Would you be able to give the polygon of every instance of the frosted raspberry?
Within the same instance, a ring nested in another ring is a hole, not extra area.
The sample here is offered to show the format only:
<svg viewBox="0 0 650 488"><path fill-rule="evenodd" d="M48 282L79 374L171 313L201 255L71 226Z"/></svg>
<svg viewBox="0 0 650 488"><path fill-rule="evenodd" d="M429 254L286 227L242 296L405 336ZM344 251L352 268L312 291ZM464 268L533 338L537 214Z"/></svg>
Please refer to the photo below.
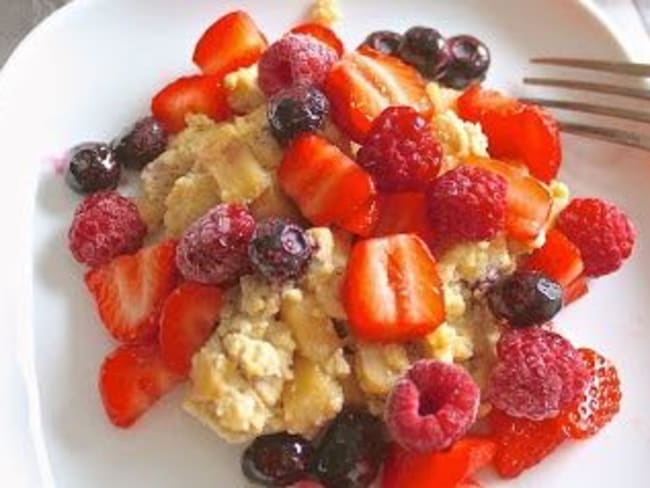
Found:
<svg viewBox="0 0 650 488"><path fill-rule="evenodd" d="M497 345L498 362L491 374L488 386L487 397L495 407L514 417L522 417L534 420L540 420L557 416L562 409L570 405L584 389L588 376L588 372L577 351L568 340L555 333L535 327L523 329L513 329L503 334Z"/></svg>
<svg viewBox="0 0 650 488"><path fill-rule="evenodd" d="M420 452L438 451L446 449L463 436L475 421L478 410L480 395L480 389L466 370L459 366L433 360L422 360L415 363L395 385L388 399L385 413L387 426L392 438L405 449Z"/></svg>
<svg viewBox="0 0 650 488"><path fill-rule="evenodd" d="M440 169L442 154L441 146L434 136L431 126L420 114L410 107L389 107L374 121L370 132L357 157L358 163L372 175L378 189L385 191L424 191L436 177Z"/></svg>
<svg viewBox="0 0 650 488"><path fill-rule="evenodd" d="M204 284L221 284L234 281L250 270L251 266L248 256L248 245L255 228L255 222L252 216L244 206L233 204L219 204L189 227L183 235L178 245L176 259L178 269L185 279Z"/></svg>
<svg viewBox="0 0 650 488"><path fill-rule="evenodd" d="M586 275L595 277L611 273L620 268L624 260L630 256L635 242L635 231L630 220L619 208L612 204L599 199L591 198L573 199L567 208L563 210L558 219L557 226L579 249L584 263Z"/></svg>
<svg viewBox="0 0 650 488"><path fill-rule="evenodd" d="M134 203L115 192L110 191L96 193L83 200L76 210L73 219L68 235L70 251L76 260L92 267L107 263L119 255L132 253L138 250L142 245L147 229Z"/></svg>
<svg viewBox="0 0 650 488"><path fill-rule="evenodd" d="M501 176L478 167L461 166L444 174L434 181L427 195L428 211L430 222L437 235L448 242L466 241L491 239L505 227L506 197L508 185L505 179Z"/></svg>
<svg viewBox="0 0 650 488"><path fill-rule="evenodd" d="M262 90L267 96L271 96L283 89L289 88L298 84L310 86L321 87L329 71L338 57L335 51L325 44L308 35L300 34L288 34L270 46L262 55L259 62L259 83Z"/></svg>

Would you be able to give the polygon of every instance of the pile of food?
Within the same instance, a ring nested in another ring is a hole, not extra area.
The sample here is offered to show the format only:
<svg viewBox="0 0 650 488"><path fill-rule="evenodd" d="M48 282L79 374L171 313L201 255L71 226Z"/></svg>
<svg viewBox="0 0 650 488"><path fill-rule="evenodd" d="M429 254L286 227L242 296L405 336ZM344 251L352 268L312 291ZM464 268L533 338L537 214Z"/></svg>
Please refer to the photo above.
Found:
<svg viewBox="0 0 650 488"><path fill-rule="evenodd" d="M320 1L311 22L298 26L270 45L247 12L237 11L218 19L199 40L193 58L201 72L175 81L153 96L152 112L111 143L84 143L71 151L66 180L74 190L87 195L75 212L68 237L73 258L90 268L84 278L103 325L118 344L100 366L99 387L108 418L118 427L129 427L161 396L186 380L185 410L228 442L251 442L242 459L243 474L253 482L268 486L368 487L379 477L383 488L472 487L477 470L492 465L502 477L514 477L538 463L566 439L584 439L597 433L618 412L621 395L616 368L595 350L576 347L554 330L553 321L562 308L587 293L589 280L616 271L632 252L635 234L629 219L615 205L596 198L572 198L557 177L562 159L558 125L545 110L480 86L490 65L490 50L478 39L465 35L446 38L430 27L413 27L403 34L386 31L371 33L358 49L347 50L328 24L337 16L330 3ZM139 171L141 191L131 199L116 192L123 167Z"/></svg>

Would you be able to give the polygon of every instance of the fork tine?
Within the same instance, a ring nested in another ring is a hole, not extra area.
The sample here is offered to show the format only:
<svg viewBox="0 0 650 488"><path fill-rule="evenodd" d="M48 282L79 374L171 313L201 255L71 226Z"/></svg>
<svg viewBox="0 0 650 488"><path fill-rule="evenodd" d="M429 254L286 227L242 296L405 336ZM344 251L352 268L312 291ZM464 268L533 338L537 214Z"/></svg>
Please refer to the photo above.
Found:
<svg viewBox="0 0 650 488"><path fill-rule="evenodd" d="M597 115L601 115L650 124L650 113L627 109L577 102L551 100L535 98L521 98L522 102L540 105L551 108L555 108L574 111L578 111Z"/></svg>
<svg viewBox="0 0 650 488"><path fill-rule="evenodd" d="M623 75L633 76L650 77L650 64L635 63L627 62L614 62L573 58L540 57L531 59L531 63L571 67L601 71Z"/></svg>
<svg viewBox="0 0 650 488"><path fill-rule="evenodd" d="M632 132L617 129L597 127L576 123L560 122L560 127L563 132L596 139L645 150L650 152L650 137Z"/></svg>
<svg viewBox="0 0 650 488"><path fill-rule="evenodd" d="M618 95L630 98L645 100L650 100L650 90L646 89L620 86L608 84L580 81L566 80L562 79L546 78L527 77L522 80L526 84L538 86L546 86L589 91L597 93Z"/></svg>

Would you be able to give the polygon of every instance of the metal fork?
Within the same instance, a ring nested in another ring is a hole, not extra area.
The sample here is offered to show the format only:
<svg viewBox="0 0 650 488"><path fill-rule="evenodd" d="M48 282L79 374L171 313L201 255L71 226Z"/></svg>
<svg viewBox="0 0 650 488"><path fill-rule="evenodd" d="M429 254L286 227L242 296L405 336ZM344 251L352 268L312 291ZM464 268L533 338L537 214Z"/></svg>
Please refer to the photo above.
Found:
<svg viewBox="0 0 650 488"><path fill-rule="evenodd" d="M525 77L524 83L530 85L554 87L569 89L590 91L596 93L620 96L650 102L650 95L650 89L584 81L551 78ZM650 152L650 134L639 133L620 129L594 126L578 123L559 121L561 130L567 133L593 138L640 149ZM532 63L585 69L616 74L650 79L650 64L644 64L624 62L613 62L572 58L552 58L531 58ZM553 108L607 116L646 124L650 124L650 103L648 109L636 110L579 102L555 100L539 98L525 98L523 101Z"/></svg>

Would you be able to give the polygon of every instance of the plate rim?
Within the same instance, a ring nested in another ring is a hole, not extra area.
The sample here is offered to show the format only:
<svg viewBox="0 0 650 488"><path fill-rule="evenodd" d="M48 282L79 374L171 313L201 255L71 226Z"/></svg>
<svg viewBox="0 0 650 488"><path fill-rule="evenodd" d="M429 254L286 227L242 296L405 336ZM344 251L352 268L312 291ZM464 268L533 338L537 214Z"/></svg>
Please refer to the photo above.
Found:
<svg viewBox="0 0 650 488"><path fill-rule="evenodd" d="M20 378L18 387L23 389L27 404L28 430L25 437L34 449L36 459L37 475L43 486L48 488L56 486L41 424L41 407L40 394L36 373L36 364L34 354L33 319L33 267L31 261L23 264L28 265L28 272L21 277L20 287L30 299L28 308L19 312L23 319L8 327L14 328L16 347L9 361L17 366ZM51 26L63 21L70 13L81 8L93 9L95 5L111 0L72 0L52 13L35 26L30 31L16 46L0 70L0 121L3 114L2 99L6 96L5 91L13 72L19 70L23 59L30 48L37 43L39 37L46 35ZM577 5L594 18L620 52L620 56L626 61L633 61L637 59L632 48L623 41L624 37L619 26L609 19L605 11L592 0L577 0ZM29 198L27 226L27 241L30 255L33 246L32 223L34 212L34 193L36 186L37 172L31 171L29 176L29 192L25 192L24 198ZM19 327L18 322L24 322L26 327ZM14 200L15 193L7 200Z"/></svg>

